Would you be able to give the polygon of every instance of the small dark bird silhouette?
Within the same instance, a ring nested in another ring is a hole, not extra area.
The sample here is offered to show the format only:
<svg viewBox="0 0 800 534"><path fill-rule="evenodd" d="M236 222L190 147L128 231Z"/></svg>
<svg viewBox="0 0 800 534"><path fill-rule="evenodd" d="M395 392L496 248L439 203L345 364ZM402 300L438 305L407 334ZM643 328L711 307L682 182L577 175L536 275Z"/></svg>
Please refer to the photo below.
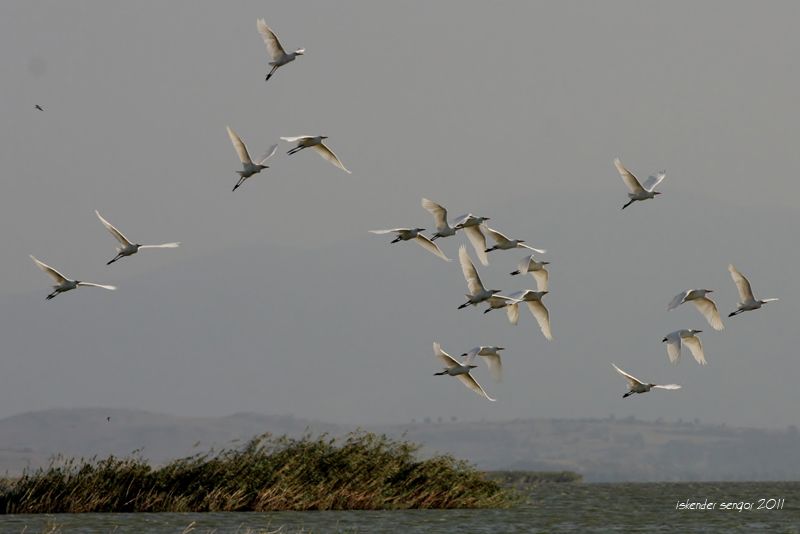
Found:
<svg viewBox="0 0 800 534"><path fill-rule="evenodd" d="M110 416L107 416L106 418L107 422L110 422L111 420Z"/></svg>
<svg viewBox="0 0 800 534"><path fill-rule="evenodd" d="M37 105L33 106L36 107L34 108L40 111L44 111L44 110L41 106L37 104Z"/></svg>

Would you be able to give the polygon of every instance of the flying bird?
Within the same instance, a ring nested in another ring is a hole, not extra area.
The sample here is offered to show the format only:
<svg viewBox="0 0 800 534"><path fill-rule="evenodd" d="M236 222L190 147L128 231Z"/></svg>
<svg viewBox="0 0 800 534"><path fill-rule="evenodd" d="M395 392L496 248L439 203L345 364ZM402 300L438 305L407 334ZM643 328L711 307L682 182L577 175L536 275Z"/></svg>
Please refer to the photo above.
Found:
<svg viewBox="0 0 800 534"><path fill-rule="evenodd" d="M34 106L34 108L40 111L44 111L44 110L41 106L37 104L37 105Z"/></svg>
<svg viewBox="0 0 800 534"><path fill-rule="evenodd" d="M677 331L672 332L661 340L667 343L667 354L671 363L676 364L679 362L682 351L682 345L686 345L699 365L706 365L707 363L704 357L704 352L701 340L695 335L703 331L692 329L682 329Z"/></svg>
<svg viewBox="0 0 800 534"><path fill-rule="evenodd" d="M476 355L481 357L485 362L490 373L496 382L502 382L502 361L499 351L505 350L505 347L495 346L478 346L480 347L475 347L468 352L463 353L461 356L473 359Z"/></svg>
<svg viewBox="0 0 800 534"><path fill-rule="evenodd" d="M552 341L553 339L550 323L549 311L541 301L542 297L548 293L548 291L544 291L522 290L509 295L513 298L526 303L531 313L536 320L542 333L546 339Z"/></svg>
<svg viewBox="0 0 800 534"><path fill-rule="evenodd" d="M457 230L462 229L467 236L478 258L482 265L487 266L489 263L486 251L486 239L481 229L484 222L490 219L487 217L480 217L469 214L460 216L456 220L456 224L454 228Z"/></svg>
<svg viewBox="0 0 800 534"><path fill-rule="evenodd" d="M460 363L451 356L442 350L439 342L434 342L433 345L434 354L443 365L443 371L433 375L437 376L446 375L455 376L467 387L479 395L490 401L495 401L496 399L489 397L477 381L471 376L470 370L478 366L472 365L472 358L466 358L463 363Z"/></svg>
<svg viewBox="0 0 800 534"><path fill-rule="evenodd" d="M100 215L99 211L95 210L96 215L113 237L119 241L120 245L116 249L118 254L113 259L107 262L107 266L123 257L132 255L138 252L139 249L158 248L176 248L181 244L178 242L165 243L157 245L148 245L134 244L129 240L115 227Z"/></svg>
<svg viewBox="0 0 800 534"><path fill-rule="evenodd" d="M629 190L628 197L630 200L621 208L624 209L634 202L653 198L662 193L654 190L666 176L666 173L662 171L653 176L649 176L643 186L638 180L627 168L625 168L619 159L615 158L614 163L619 173Z"/></svg>
<svg viewBox="0 0 800 534"><path fill-rule="evenodd" d="M763 304L780 300L777 298L771 298L760 300L754 297L749 281L730 263L728 269L735 284L736 284L740 299L737 310L729 314L728 318L746 311L755 310L761 308Z"/></svg>
<svg viewBox="0 0 800 534"><path fill-rule="evenodd" d="M451 227L447 221L447 210L441 205L426 198L422 198L421 204L423 208L433 215L436 225L436 233L432 235L431 240L433 241L441 237L446 237L453 236L460 228Z"/></svg>
<svg viewBox="0 0 800 534"><path fill-rule="evenodd" d="M241 162L243 167L242 171L236 171L240 176L239 180L233 188L234 191L243 184L245 180L251 176L260 172L269 167L263 164L276 153L277 148L277 144L273 145L262 157L256 164L252 161L246 146L239 136L227 125L227 132Z"/></svg>
<svg viewBox="0 0 800 534"><path fill-rule="evenodd" d="M716 304L710 299L706 295L714 290L702 289L693 289L684 291L675 296L669 304L667 309L671 310L686 302L692 302L703 315L709 324L716 330L723 330L724 326L722 322Z"/></svg>
<svg viewBox="0 0 800 534"><path fill-rule="evenodd" d="M321 156L326 160L335 166L348 173L353 174L348 169L347 170L334 152L323 143L323 140L329 138L326 136L297 136L295 137L281 137L282 140L292 143L297 142L296 146L288 151L287 154L291 155L303 149L311 147Z"/></svg>
<svg viewBox="0 0 800 534"><path fill-rule="evenodd" d="M264 79L268 81L278 68L286 64L295 60L297 56L304 54L305 49L301 48L291 53L286 53L274 32L267 26L264 19L257 19L257 28L263 39L272 61L268 63L273 67Z"/></svg>
<svg viewBox="0 0 800 534"><path fill-rule="evenodd" d="M377 230L370 230L371 233L380 235L390 233L395 233L398 235L391 242L392 244L401 241L406 241L413 240L426 250L446 261L453 261L447 258L438 246L425 236L420 233L426 229L422 228L393 228L395 229Z"/></svg>
<svg viewBox="0 0 800 534"><path fill-rule="evenodd" d="M517 270L510 273L513 276L530 272L537 284L537 289L540 291L548 291L548 284L549 274L545 266L551 262L543 261L537 261L532 254L523 258L519 264Z"/></svg>
<svg viewBox="0 0 800 534"><path fill-rule="evenodd" d="M496 294L489 297L486 301L488 305L487 309L485 309L483 313L485 314L495 309L500 309L505 308L509 322L513 325L517 325L519 318L519 314L518 305L521 301L513 298Z"/></svg>
<svg viewBox="0 0 800 534"><path fill-rule="evenodd" d="M498 289L485 289L469 256L464 245L461 245L459 249L459 259L463 274L468 286L469 291L466 295L467 301L458 307L459 310L470 305L474 306L489 299L493 295L502 291Z"/></svg>
<svg viewBox="0 0 800 534"><path fill-rule="evenodd" d="M53 279L57 284L53 286L54 290L45 299L50 300L60 293L75 289L80 286L98 287L110 290L116 290L116 286L98 284L69 279L53 268L47 265L31 255L30 257L38 267Z"/></svg>
<svg viewBox="0 0 800 534"><path fill-rule="evenodd" d="M490 252L494 250L507 250L517 248L525 248L540 253L545 253L546 249L538 249L525 244L524 240L514 239L510 239L503 234L486 226L487 231L496 243L493 247L485 249L485 252Z"/></svg>
<svg viewBox="0 0 800 534"><path fill-rule="evenodd" d="M627 397L635 393L645 393L654 388L672 390L679 389L682 387L676 384L658 385L656 384L644 383L638 379L622 370L614 364L612 362L612 365L620 375L621 374L627 380L629 387L629 391L623 395L623 398Z"/></svg>

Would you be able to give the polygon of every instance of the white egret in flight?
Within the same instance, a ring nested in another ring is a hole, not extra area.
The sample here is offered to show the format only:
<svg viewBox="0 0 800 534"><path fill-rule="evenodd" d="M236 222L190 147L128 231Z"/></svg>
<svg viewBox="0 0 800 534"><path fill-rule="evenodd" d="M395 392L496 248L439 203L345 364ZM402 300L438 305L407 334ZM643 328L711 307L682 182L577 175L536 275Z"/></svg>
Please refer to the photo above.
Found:
<svg viewBox="0 0 800 534"><path fill-rule="evenodd" d="M445 261L453 261L447 258L438 246L425 236L420 233L426 229L422 228L393 228L395 229L377 230L370 230L371 233L380 235L390 233L395 233L398 235L391 242L392 244L401 241L406 241L413 240L426 250L434 254Z"/></svg>
<svg viewBox="0 0 800 534"><path fill-rule="evenodd" d="M351 175L353 173L346 169L334 152L323 143L323 140L329 138L326 136L297 136L295 137L281 137L282 140L292 143L298 143L295 147L289 150L287 154L291 155L306 148L312 148L322 157L330 163Z"/></svg>
<svg viewBox="0 0 800 534"><path fill-rule="evenodd" d="M710 299L706 295L714 290L702 289L692 289L686 290L676 295L668 305L668 310L671 310L686 302L692 302L703 315L709 324L716 330L723 330L724 326L722 322L716 304Z"/></svg>
<svg viewBox="0 0 800 534"><path fill-rule="evenodd" d="M623 395L623 398L627 397L635 393L646 393L655 388L671 390L680 389L681 385L674 384L660 385L643 382L622 370L614 364L612 362L612 365L620 375L621 374L627 380L629 387L629 391Z"/></svg>
<svg viewBox="0 0 800 534"><path fill-rule="evenodd" d="M761 308L763 304L780 300L777 298L759 299L755 299L749 282L732 264L727 267L737 287L740 299L737 310L729 314L728 317L740 314L740 313Z"/></svg>
<svg viewBox="0 0 800 534"><path fill-rule="evenodd" d="M434 354L443 365L443 371L434 374L437 376L446 375L455 376L467 387L479 395L490 401L495 401L496 399L489 397L477 381L471 376L470 370L478 366L472 365L472 358L466 358L463 363L460 363L451 356L442 350L439 342L434 342L433 345Z"/></svg>
<svg viewBox="0 0 800 534"><path fill-rule="evenodd" d="M116 290L116 287L112 285L105 285L68 279L68 278L53 268L47 265L31 255L30 257L40 269L53 279L57 283L53 286L54 291L45 298L50 300L60 293L72 290L81 286L98 287L110 290Z"/></svg>
<svg viewBox="0 0 800 534"><path fill-rule="evenodd" d="M295 60L297 56L304 54L305 49L301 48L291 53L286 53L274 32L267 26L264 19L257 19L257 28L262 37L272 60L269 64L272 68L265 78L265 81L269 80L278 68L286 64Z"/></svg>
<svg viewBox="0 0 800 534"><path fill-rule="evenodd" d="M94 211L101 222L111 234L121 244L116 248L117 256L107 262L107 266L123 257L132 255L136 253L141 249L156 248L176 248L181 244L178 242L165 243L157 245L148 245L134 244L123 235L120 231L104 218L100 214L97 210Z"/></svg>
<svg viewBox="0 0 800 534"><path fill-rule="evenodd" d="M704 355L704 350L700 338L695 335L703 331L700 330L689 329L683 329L672 332L661 340L667 343L667 354L671 363L676 364L680 359L682 351L682 345L686 344L696 361L701 365L707 365Z"/></svg>
<svg viewBox="0 0 800 534"><path fill-rule="evenodd" d="M643 186L638 180L628 169L624 167L620 160L616 158L614 163L621 177L630 191L628 194L629 201L621 208L624 209L635 201L641 201L654 198L662 193L654 190L666 176L666 173L662 171L653 176L649 176Z"/></svg>

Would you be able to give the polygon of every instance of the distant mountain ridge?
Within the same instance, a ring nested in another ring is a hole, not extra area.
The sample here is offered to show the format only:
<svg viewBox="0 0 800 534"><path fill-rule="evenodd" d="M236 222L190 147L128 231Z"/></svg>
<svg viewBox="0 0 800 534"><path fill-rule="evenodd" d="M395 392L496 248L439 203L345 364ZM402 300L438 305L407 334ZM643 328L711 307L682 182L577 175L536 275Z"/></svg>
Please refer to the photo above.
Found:
<svg viewBox="0 0 800 534"><path fill-rule="evenodd" d="M424 422L401 425L366 425L364 429L407 439L422 445L422 453L447 452L487 470L570 470L581 474L588 481L785 480L800 480L800 437L795 427L779 430L740 428L684 422L650 422L627 418L623 419L538 419L497 422ZM222 417L184 417L134 410L85 408L81 409L56 409L25 413L0 419L0 472L10 476L19 475L24 469L45 466L55 456L88 458L137 454L156 464L176 458L223 448L238 447L254 436L266 433L301 437L304 433L340 435L356 429L355 425L339 425L296 418L290 415L267 415L251 413L238 413Z"/></svg>

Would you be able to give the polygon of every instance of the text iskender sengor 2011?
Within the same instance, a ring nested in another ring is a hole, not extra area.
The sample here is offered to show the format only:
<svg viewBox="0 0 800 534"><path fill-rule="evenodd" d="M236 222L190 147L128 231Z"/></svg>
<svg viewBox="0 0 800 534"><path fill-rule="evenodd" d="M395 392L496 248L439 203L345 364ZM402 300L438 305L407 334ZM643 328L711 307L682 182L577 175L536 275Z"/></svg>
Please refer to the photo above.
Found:
<svg viewBox="0 0 800 534"><path fill-rule="evenodd" d="M677 501L675 508L677 510L736 510L740 512L744 510L782 510L786 500L782 498L760 498L755 501L740 501L736 502L732 501L709 501L707 498L702 501L694 501L688 498L684 501Z"/></svg>

